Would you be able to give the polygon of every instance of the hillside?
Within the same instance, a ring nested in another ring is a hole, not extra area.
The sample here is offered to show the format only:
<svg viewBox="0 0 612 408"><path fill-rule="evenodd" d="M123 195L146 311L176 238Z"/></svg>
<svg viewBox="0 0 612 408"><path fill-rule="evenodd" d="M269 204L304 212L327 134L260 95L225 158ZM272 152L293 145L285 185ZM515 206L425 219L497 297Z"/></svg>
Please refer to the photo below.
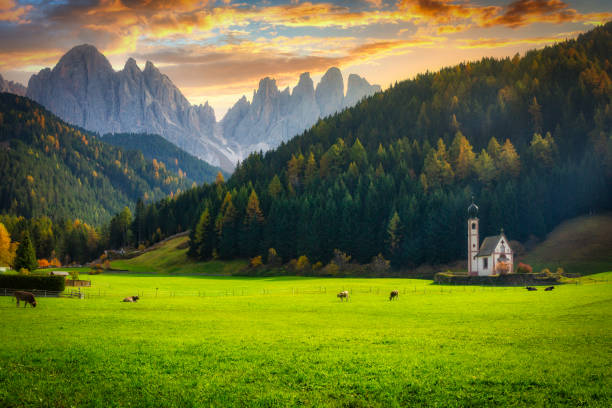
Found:
<svg viewBox="0 0 612 408"><path fill-rule="evenodd" d="M239 260L230 262L218 261L213 261L203 262L195 261L187 256L189 238L185 236L174 237L157 244L152 248L138 257L126 260L116 260L111 263L113 269L124 270L140 273L149 273L172 274L176 273L185 274L200 274L218 276L232 275L238 270L246 266L246 262Z"/></svg>
<svg viewBox="0 0 612 408"><path fill-rule="evenodd" d="M591 274L599 272L612 271L612 214L578 217L564 222L554 229L543 242L538 245L526 255L524 261L533 266L535 271L545 267L553 270L561 266L565 271L570 273Z"/></svg>
<svg viewBox="0 0 612 408"><path fill-rule="evenodd" d="M217 174L221 169L211 165L186 152L157 134L151 134L116 133L103 135L100 139L104 142L127 150L141 151L145 158L149 160L155 160L164 164L167 169L178 174L183 174L187 180L192 180L199 184L214 181Z"/></svg>
<svg viewBox="0 0 612 408"><path fill-rule="evenodd" d="M368 98L355 107L318 122L312 129L265 155L254 154L244 161L224 185L199 186L174 199L149 206L143 234L153 240L192 228L192 254L206 260L215 252L223 259L243 258L266 254L273 247L285 262L305 254L311 262L328 262L337 248L364 264L381 252L396 268L410 268L423 264L439 264L465 258L466 210L473 196L480 209L482 236L497 234L502 227L510 240L526 241L533 234L541 239L562 221L590 212L612 210L612 67L608 50L612 48L612 22L569 41L512 58L484 59L421 75Z"/></svg>
<svg viewBox="0 0 612 408"><path fill-rule="evenodd" d="M127 151L102 142L94 135L67 124L36 103L26 98L2 92L0 96L0 205L0 212L24 216L30 218L46 215L55 219L71 219L78 218L92 224L98 225L109 220L112 216L126 206L131 206L140 198L150 201L157 200L190 187L191 183L144 158L140 152Z"/></svg>

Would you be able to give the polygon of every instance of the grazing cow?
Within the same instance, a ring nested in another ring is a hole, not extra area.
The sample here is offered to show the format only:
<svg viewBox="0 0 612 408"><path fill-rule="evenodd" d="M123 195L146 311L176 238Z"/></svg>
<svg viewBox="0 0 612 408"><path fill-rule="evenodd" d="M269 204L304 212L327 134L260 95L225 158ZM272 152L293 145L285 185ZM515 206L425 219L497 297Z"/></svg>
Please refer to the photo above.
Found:
<svg viewBox="0 0 612 408"><path fill-rule="evenodd" d="M15 290L14 295L16 299L16 306L19 307L19 304L20 300L25 302L24 303L24 308L26 307L28 303L31 304L32 307L36 307L37 303L34 296L31 292L20 291L16 291Z"/></svg>
<svg viewBox="0 0 612 408"><path fill-rule="evenodd" d="M529 291L537 291L537 288L529 286L525 288Z"/></svg>
<svg viewBox="0 0 612 408"><path fill-rule="evenodd" d="M545 288L545 291L552 291L554 288L554 286L550 286L550 287Z"/></svg>
<svg viewBox="0 0 612 408"><path fill-rule="evenodd" d="M337 297L340 298L342 302L343 300L344 299L349 300L349 292L347 291L343 291L339 293L338 292Z"/></svg>
<svg viewBox="0 0 612 408"><path fill-rule="evenodd" d="M137 302L139 300L139 296L131 296L123 299L123 302Z"/></svg>
<svg viewBox="0 0 612 408"><path fill-rule="evenodd" d="M398 299L399 297L399 292L398 290L394 290L390 292L390 296L389 299L390 301L394 299L394 298Z"/></svg>

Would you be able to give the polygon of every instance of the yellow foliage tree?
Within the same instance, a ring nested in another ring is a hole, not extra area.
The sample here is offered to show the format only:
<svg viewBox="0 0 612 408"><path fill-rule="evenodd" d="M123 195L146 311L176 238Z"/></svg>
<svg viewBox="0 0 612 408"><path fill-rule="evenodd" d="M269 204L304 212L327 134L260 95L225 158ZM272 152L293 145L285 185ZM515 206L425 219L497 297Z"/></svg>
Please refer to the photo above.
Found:
<svg viewBox="0 0 612 408"><path fill-rule="evenodd" d="M12 266L15 256L18 243L14 242L11 242L11 237L4 225L0 222L0 266Z"/></svg>

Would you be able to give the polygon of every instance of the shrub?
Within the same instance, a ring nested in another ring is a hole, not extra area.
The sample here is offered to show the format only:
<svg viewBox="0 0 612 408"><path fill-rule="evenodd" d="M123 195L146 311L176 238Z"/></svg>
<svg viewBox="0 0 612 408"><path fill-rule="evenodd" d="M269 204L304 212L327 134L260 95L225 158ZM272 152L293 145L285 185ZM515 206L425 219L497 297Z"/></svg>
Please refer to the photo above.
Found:
<svg viewBox="0 0 612 408"><path fill-rule="evenodd" d="M30 275L30 271L26 268L20 268L18 272L20 275L24 275L25 276Z"/></svg>
<svg viewBox="0 0 612 408"><path fill-rule="evenodd" d="M553 275L549 269L547 268L543 268L545 269L542 269L540 273L543 274L544 274L548 277L551 277Z"/></svg>
<svg viewBox="0 0 612 408"><path fill-rule="evenodd" d="M351 260L351 256L343 252L338 249L334 249L333 254L332 262L336 264L339 268L340 270L344 270L347 266Z"/></svg>
<svg viewBox="0 0 612 408"><path fill-rule="evenodd" d="M282 259L278 256L277 252L274 248L270 248L268 249L267 260L267 264L271 267L280 267L282 264Z"/></svg>
<svg viewBox="0 0 612 408"><path fill-rule="evenodd" d="M556 270L555 275L557 275L557 277L561 277L563 276L565 272L563 268L559 267Z"/></svg>
<svg viewBox="0 0 612 408"><path fill-rule="evenodd" d="M371 262L368 266L369 271L376 274L380 274L386 272L390 267L390 261L386 260L380 252L377 256L373 257Z"/></svg>
<svg viewBox="0 0 612 408"><path fill-rule="evenodd" d="M297 272L302 273L307 273L311 271L311 265L308 259L305 255L303 255L298 258L296 265L296 268Z"/></svg>
<svg viewBox="0 0 612 408"><path fill-rule="evenodd" d="M505 275L509 273L510 273L510 264L507 262L499 262L496 264L495 271L498 275Z"/></svg>
<svg viewBox="0 0 612 408"><path fill-rule="evenodd" d="M79 280L79 271L77 270L72 270L69 272L72 280Z"/></svg>
<svg viewBox="0 0 612 408"><path fill-rule="evenodd" d="M533 270L531 266L527 264L523 263L519 263L518 267L517 268L517 273L533 273Z"/></svg>
<svg viewBox="0 0 612 408"><path fill-rule="evenodd" d="M103 263L100 269L109 270L111 269L111 265L109 260L107 258Z"/></svg>
<svg viewBox="0 0 612 408"><path fill-rule="evenodd" d="M19 275L0 275L0 287L14 289L37 290L42 290L63 291L65 287L65 280L63 276L41 276Z"/></svg>
<svg viewBox="0 0 612 408"><path fill-rule="evenodd" d="M338 265L333 262L330 262L330 263L321 269L318 274L322 276L328 276L332 277L337 276L339 272L339 268Z"/></svg>
<svg viewBox="0 0 612 408"><path fill-rule="evenodd" d="M49 266L57 267L61 267L62 265L58 258L56 256L49 261Z"/></svg>
<svg viewBox="0 0 612 408"><path fill-rule="evenodd" d="M257 256L250 259L249 266L251 268L255 268L259 267L263 265L262 256Z"/></svg>
<svg viewBox="0 0 612 408"><path fill-rule="evenodd" d="M44 259L38 259L37 261L39 269L40 268L46 268L50 266L50 264L48 260L43 258Z"/></svg>

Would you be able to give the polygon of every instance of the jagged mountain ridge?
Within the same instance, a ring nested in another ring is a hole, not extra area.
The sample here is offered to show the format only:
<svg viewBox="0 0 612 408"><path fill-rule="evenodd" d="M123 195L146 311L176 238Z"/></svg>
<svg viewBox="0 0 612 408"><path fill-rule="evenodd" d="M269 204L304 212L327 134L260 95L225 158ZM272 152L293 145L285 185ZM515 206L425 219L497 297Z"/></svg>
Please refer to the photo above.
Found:
<svg viewBox="0 0 612 408"><path fill-rule="evenodd" d="M232 149L244 157L251 152L261 150L265 151L273 148L310 128L320 118L328 116L354 105L364 98L381 90L379 85L370 85L368 81L352 73L349 77L346 97L344 93L344 85L342 75L338 68L333 67L328 70L315 89L309 73L302 73L298 83L291 93L288 87L280 92L274 79L267 77L260 81L258 90L254 91L251 104L243 97L229 110L221 122L224 135Z"/></svg>
<svg viewBox="0 0 612 408"><path fill-rule="evenodd" d="M27 92L27 88L21 84L13 81L6 81L0 74L0 92L10 93L15 94L21 96L25 96L26 92Z"/></svg>
<svg viewBox="0 0 612 408"><path fill-rule="evenodd" d="M221 121L217 122L211 105L191 105L178 88L148 60L143 71L130 57L121 71L115 71L104 55L91 45L81 45L73 48L64 55L53 69L45 68L30 78L26 95L43 105L66 121L81 127L101 134L112 133L142 133L159 134L185 151L231 172L237 162L253 151L270 149L311 127L320 118L337 112L380 90L379 86L370 84L364 79L352 73L349 77L346 98L342 75L337 68L330 68L315 89L309 73L303 73L292 92L287 88L280 92L274 79L266 78L261 80L250 103L244 96L230 109Z"/></svg>

